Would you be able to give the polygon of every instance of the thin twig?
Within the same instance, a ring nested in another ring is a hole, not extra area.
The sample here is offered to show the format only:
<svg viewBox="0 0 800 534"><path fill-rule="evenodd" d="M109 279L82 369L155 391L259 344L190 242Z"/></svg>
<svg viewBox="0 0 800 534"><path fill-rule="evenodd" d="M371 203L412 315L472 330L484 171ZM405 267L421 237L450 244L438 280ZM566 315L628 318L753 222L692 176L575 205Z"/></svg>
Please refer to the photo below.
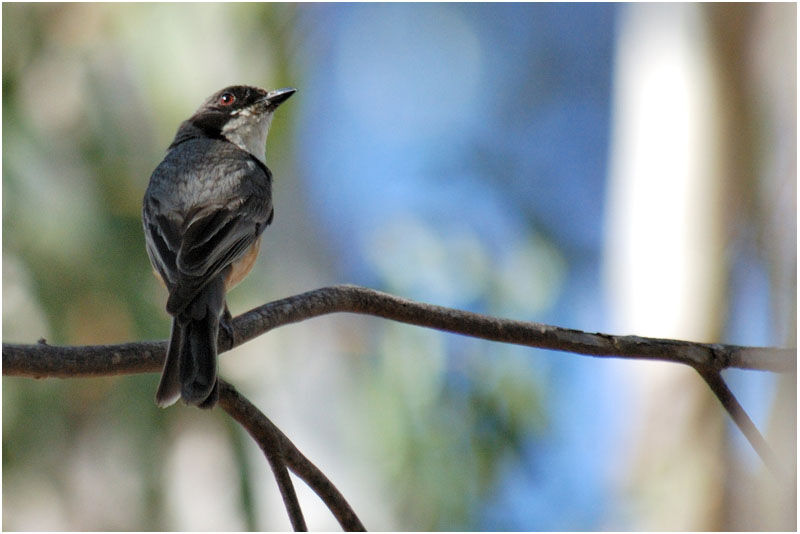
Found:
<svg viewBox="0 0 800 534"><path fill-rule="evenodd" d="M257 441L272 465L276 450L280 450L280 461L284 471L287 466L299 477L306 482L324 502L345 531L362 531L366 530L354 511L340 492L320 470L298 450L296 446L256 407L227 382L220 380L220 398L219 405L247 430L250 435ZM302 521L302 514L292 486L289 502L282 488L281 492L295 530L306 530L305 523L296 522L295 517Z"/></svg>
<svg viewBox="0 0 800 534"><path fill-rule="evenodd" d="M259 445L266 457L273 472L293 529L298 532L308 530L303 515L297 496L283 457L282 442L281 437L275 433L274 426L266 423L266 417L230 384L220 379L219 384L220 397L219 402L220 407L241 424Z"/></svg>
<svg viewBox="0 0 800 534"><path fill-rule="evenodd" d="M772 449L738 401L718 371L712 371L698 370L698 372L705 381L722 405L749 442L764 463L776 477L781 478L783 474L780 464Z"/></svg>
<svg viewBox="0 0 800 534"><path fill-rule="evenodd" d="M312 489L325 503L345 531L352 532L365 532L366 529L352 508L338 489L317 466L312 463L276 426L275 428L278 434L282 436L286 462L289 467L294 473L308 484Z"/></svg>

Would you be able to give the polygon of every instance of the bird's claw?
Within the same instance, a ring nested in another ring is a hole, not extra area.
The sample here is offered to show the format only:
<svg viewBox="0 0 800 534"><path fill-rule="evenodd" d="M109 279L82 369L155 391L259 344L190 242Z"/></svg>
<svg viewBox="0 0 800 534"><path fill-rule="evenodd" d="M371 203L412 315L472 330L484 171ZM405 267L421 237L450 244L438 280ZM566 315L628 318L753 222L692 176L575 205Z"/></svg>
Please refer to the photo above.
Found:
<svg viewBox="0 0 800 534"><path fill-rule="evenodd" d="M230 342L231 347L234 345L236 340L235 335L235 331L232 324L232 316L226 304L226 306L220 319L220 324L221 330L224 330Z"/></svg>

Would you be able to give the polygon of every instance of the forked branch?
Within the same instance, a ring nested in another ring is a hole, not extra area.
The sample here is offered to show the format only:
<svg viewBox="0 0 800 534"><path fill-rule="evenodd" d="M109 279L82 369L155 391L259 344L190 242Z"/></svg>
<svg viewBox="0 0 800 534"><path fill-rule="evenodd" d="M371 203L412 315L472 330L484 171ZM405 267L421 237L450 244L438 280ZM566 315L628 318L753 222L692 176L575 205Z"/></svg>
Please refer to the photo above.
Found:
<svg viewBox="0 0 800 534"><path fill-rule="evenodd" d="M219 405L232 417L243 426L264 452L272 468L293 527L295 531L303 531L307 530L297 498L286 470L287 466L313 489L331 511L343 529L347 531L365 531L364 526L340 492L316 466L306 458L288 438L256 407L252 404L231 385L220 379L220 394Z"/></svg>
<svg viewBox="0 0 800 534"><path fill-rule="evenodd" d="M689 365L698 371L766 464L774 471L780 471L778 463L766 442L730 391L719 373L728 367L777 372L796 372L796 349L759 347L700 343L676 340L591 333L537 323L505 319L413 301L363 287L342 285L317 289L266 304L243 314L232 320L237 346L277 327L323 315L340 312L364 314L483 339L591 356L659 360ZM41 378L113 375L160 371L163 362L166 342L143 342L114 345L62 347L48 345L42 341L35 345L3 344L3 375ZM306 527L286 466L305 481L325 502L345 530L364 530L363 526L335 486L311 463L271 421L229 384L221 382L220 405L250 433L265 453L274 473L294 528L302 531ZM221 336L219 353L232 348L227 336Z"/></svg>

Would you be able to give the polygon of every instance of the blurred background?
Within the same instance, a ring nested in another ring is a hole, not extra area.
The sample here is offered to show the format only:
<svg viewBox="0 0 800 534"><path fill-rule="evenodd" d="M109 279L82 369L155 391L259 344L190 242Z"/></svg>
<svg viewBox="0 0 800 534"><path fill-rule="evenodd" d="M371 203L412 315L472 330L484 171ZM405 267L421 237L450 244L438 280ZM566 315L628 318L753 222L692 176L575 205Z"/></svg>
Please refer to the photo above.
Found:
<svg viewBox="0 0 800 534"><path fill-rule="evenodd" d="M166 292L154 280L145 251L139 215L145 186L179 125L214 91L233 83L300 89L276 114L266 156L275 177L275 222L266 231L257 268L228 298L234 315L274 299L337 283L358 284L431 303L579 329L755 345L796 346L796 6L792 4L504 4L247 4L2 4L3 341L74 345L167 338ZM354 315L337 315L280 328L221 357L220 373L259 406L340 489L370 530L794 530L796 526L796 376L726 370L725 377L786 468L790 485L777 484L694 372L675 365L589 358L491 343ZM221 410L157 409L152 401L158 377L154 374L77 380L3 378L3 528L7 530L284 530L290 527L266 460L253 442ZM339 528L315 495L298 481L300 499L312 530Z"/></svg>

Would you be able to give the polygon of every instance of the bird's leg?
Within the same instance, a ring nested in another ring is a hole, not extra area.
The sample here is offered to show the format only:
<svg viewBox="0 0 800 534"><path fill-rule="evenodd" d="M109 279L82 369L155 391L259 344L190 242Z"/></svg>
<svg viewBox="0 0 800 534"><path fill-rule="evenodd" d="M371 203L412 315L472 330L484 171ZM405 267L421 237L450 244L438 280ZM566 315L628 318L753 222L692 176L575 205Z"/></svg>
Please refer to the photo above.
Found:
<svg viewBox="0 0 800 534"><path fill-rule="evenodd" d="M224 330L230 341L231 348L235 343L235 333L234 329L232 325L232 316L228 308L227 303L225 303L224 310L220 318L220 324L221 330Z"/></svg>

